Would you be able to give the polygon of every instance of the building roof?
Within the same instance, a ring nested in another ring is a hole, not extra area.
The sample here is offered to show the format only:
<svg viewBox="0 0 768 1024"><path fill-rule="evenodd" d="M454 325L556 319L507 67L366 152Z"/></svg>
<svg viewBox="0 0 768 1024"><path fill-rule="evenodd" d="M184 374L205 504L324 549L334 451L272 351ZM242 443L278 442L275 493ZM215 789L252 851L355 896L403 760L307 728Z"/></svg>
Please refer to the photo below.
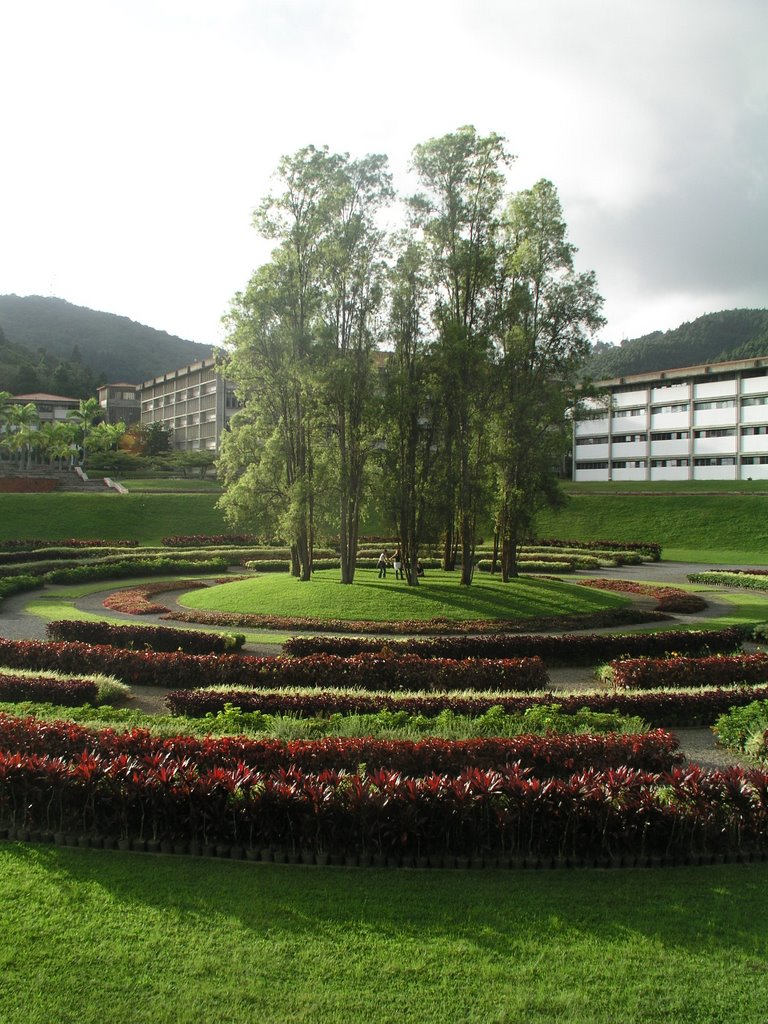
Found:
<svg viewBox="0 0 768 1024"><path fill-rule="evenodd" d="M744 359L721 362L714 362L685 367L629 374L618 377L599 380L594 382L596 386L601 387L623 384L643 384L661 380L668 381L681 380L692 377L704 377L708 375L727 374L739 371L763 368L768 376L768 357L753 357Z"/></svg>
<svg viewBox="0 0 768 1024"><path fill-rule="evenodd" d="M116 388L121 387L128 388L137 389L141 386L139 384L126 382L114 382L116 383L111 383L100 386L97 390L103 390L107 388Z"/></svg>
<svg viewBox="0 0 768 1024"><path fill-rule="evenodd" d="M53 402L60 402L73 403L78 406L81 399L39 392L35 393L11 396L15 400Z"/></svg>

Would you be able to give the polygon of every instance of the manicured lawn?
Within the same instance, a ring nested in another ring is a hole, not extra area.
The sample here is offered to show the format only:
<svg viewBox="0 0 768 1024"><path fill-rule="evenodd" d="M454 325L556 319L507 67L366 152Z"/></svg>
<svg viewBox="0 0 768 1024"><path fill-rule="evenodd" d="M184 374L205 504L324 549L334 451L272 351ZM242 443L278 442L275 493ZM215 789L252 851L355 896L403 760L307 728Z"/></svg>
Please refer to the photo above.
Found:
<svg viewBox="0 0 768 1024"><path fill-rule="evenodd" d="M768 1003L768 867L759 864L648 871L508 872L388 871L260 865L3 844L0 848L2 1024L188 1024L285 1024L345 1024L357 1020L377 1024L479 1022L597 1024L763 1024Z"/></svg>
<svg viewBox="0 0 768 1024"><path fill-rule="evenodd" d="M627 598L570 584L525 577L504 585L499 579L477 573L471 587L461 587L458 574L429 571L418 587L410 587L390 572L385 580L378 579L377 570L358 570L352 586L340 584L338 569L316 572L310 582L301 583L286 573L273 573L184 594L181 603L190 608L230 612L385 621L420 620L442 617L452 620L528 617L593 611L625 605Z"/></svg>

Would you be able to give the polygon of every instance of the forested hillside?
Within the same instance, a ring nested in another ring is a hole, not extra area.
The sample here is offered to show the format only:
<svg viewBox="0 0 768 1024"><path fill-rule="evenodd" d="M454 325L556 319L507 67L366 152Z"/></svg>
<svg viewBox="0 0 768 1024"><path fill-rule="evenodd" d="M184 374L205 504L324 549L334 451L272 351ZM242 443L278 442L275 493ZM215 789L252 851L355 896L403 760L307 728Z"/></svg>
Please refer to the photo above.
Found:
<svg viewBox="0 0 768 1024"><path fill-rule="evenodd" d="M618 346L596 345L586 369L587 375L596 380L718 361L768 355L768 309L737 309L708 314L666 332L658 331L639 338L625 341Z"/></svg>
<svg viewBox="0 0 768 1024"><path fill-rule="evenodd" d="M0 295L0 389L16 393L42 390L79 397L92 394L96 383L124 381L139 382L211 355L212 347L185 340L140 324L124 317L76 306L61 299L36 296Z"/></svg>

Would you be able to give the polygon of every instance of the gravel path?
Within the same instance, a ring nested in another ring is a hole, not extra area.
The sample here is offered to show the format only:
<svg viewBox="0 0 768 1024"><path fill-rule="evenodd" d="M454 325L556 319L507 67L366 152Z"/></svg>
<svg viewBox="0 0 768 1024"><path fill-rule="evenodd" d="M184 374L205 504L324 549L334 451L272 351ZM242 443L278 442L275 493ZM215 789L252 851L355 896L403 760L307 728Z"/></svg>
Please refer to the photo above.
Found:
<svg viewBox="0 0 768 1024"><path fill-rule="evenodd" d="M0 609L0 636L9 639L46 639L45 620L24 610L35 594L27 592L5 598ZM713 733L708 729L675 729L688 763L697 763L708 770L749 763L717 747ZM731 567L672 562L661 562L601 571L600 575L607 578L624 579L673 585L686 582L688 573ZM567 667L548 670L553 692L596 687L595 669L590 667ZM164 713L166 689L147 687L136 690L130 701L129 706L148 713ZM698 615L674 616L678 621L693 623L723 614L728 606L719 601L717 591L704 593L709 607ZM113 585L75 601L75 607L93 614L105 613L103 599L118 588ZM246 653L265 655L276 653L276 644L245 644ZM169 591L154 596L156 600L172 609L178 609L177 592ZM140 616L142 623L168 625L159 615ZM136 623L137 617L109 610L108 615L112 618ZM52 595L66 591L53 585L45 590Z"/></svg>

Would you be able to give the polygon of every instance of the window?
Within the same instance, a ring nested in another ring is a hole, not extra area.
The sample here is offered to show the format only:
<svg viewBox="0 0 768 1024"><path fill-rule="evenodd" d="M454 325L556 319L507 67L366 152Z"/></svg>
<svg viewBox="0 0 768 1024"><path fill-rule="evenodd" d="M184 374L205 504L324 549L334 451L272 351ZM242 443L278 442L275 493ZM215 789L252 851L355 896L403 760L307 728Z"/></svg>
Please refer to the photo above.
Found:
<svg viewBox="0 0 768 1024"><path fill-rule="evenodd" d="M768 465L768 456L746 456L741 459L742 465Z"/></svg>
<svg viewBox="0 0 768 1024"><path fill-rule="evenodd" d="M641 458L640 460L632 460L612 461L611 465L612 469L623 469L627 468L632 469L644 469L647 461Z"/></svg>
<svg viewBox="0 0 768 1024"><path fill-rule="evenodd" d="M694 410L697 412L718 409L735 408L735 399L722 399L724 400L719 400L696 402L694 404Z"/></svg>
<svg viewBox="0 0 768 1024"><path fill-rule="evenodd" d="M598 461L596 462L577 462L576 465L577 470L608 470L608 461Z"/></svg>
<svg viewBox="0 0 768 1024"><path fill-rule="evenodd" d="M768 396L761 396L757 397L748 397L742 398L741 403L743 407L763 406L768 404Z"/></svg>
<svg viewBox="0 0 768 1024"><path fill-rule="evenodd" d="M631 409L617 410L613 413L615 418L621 418L644 415L646 409L642 408L633 408Z"/></svg>
<svg viewBox="0 0 768 1024"><path fill-rule="evenodd" d="M689 403L675 403L670 405L654 406L651 411L654 415L661 414L677 414L687 412L689 408Z"/></svg>
<svg viewBox="0 0 768 1024"><path fill-rule="evenodd" d="M604 444L608 443L608 435L601 435L599 436L577 438L576 442L577 446L587 445Z"/></svg>
<svg viewBox="0 0 768 1024"><path fill-rule="evenodd" d="M698 430L694 431L694 438L730 437L735 435L735 428L722 428L718 429Z"/></svg>
<svg viewBox="0 0 768 1024"><path fill-rule="evenodd" d="M752 436L768 434L768 426L764 425L757 426L753 426L741 427L741 436Z"/></svg>
<svg viewBox="0 0 768 1024"><path fill-rule="evenodd" d="M689 431L665 431L663 432L651 432L651 441L683 440L689 439Z"/></svg>
<svg viewBox="0 0 768 1024"><path fill-rule="evenodd" d="M701 457L694 460L694 466L731 466L736 464L736 460L735 457Z"/></svg>

